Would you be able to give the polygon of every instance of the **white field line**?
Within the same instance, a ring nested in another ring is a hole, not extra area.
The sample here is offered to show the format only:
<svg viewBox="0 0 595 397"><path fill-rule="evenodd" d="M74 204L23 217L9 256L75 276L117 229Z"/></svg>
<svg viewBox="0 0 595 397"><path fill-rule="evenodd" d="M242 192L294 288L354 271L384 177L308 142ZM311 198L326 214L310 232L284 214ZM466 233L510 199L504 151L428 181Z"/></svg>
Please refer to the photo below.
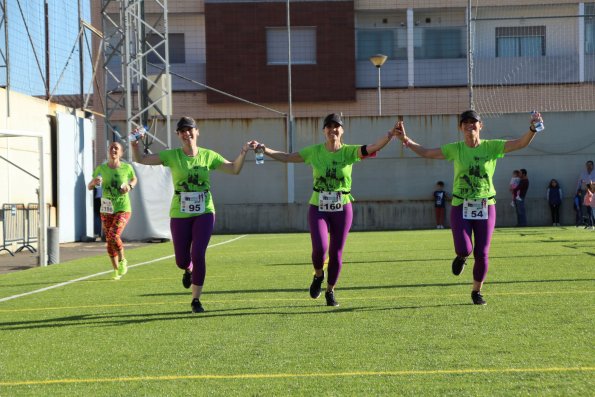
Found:
<svg viewBox="0 0 595 397"><path fill-rule="evenodd" d="M4 298L0 298L0 303L11 300L26 296L35 294L62 287L81 281L107 274L112 273L114 269L105 271L82 277L35 290L15 295L9 296ZM172 258L175 255L170 255L140 263L134 265L130 265L129 268L137 267ZM211 248L221 245L233 242L247 236L248 235L243 235L238 237L218 243L207 246Z"/></svg>

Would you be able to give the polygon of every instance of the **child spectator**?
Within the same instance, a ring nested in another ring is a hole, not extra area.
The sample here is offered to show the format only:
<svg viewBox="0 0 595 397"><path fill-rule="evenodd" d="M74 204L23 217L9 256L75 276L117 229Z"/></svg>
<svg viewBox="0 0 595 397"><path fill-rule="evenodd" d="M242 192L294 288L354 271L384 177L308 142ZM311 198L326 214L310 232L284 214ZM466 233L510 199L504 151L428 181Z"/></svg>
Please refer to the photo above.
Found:
<svg viewBox="0 0 595 397"><path fill-rule="evenodd" d="M552 179L546 191L546 198L550 207L552 222L552 226L560 226L560 217L559 213L563 195L562 190L559 185L557 179Z"/></svg>
<svg viewBox="0 0 595 397"><path fill-rule="evenodd" d="M515 200L519 198L518 191L516 191L521 179L521 172L518 170L514 170L511 179L509 183L509 191L511 192L512 196L511 206L515 208Z"/></svg>
<svg viewBox="0 0 595 397"><path fill-rule="evenodd" d="M433 194L434 199L436 222L436 229L444 229L445 207L446 206L447 194L444 190L444 182L439 180L436 184L436 189Z"/></svg>
<svg viewBox="0 0 595 397"><path fill-rule="evenodd" d="M591 182L586 184L587 189L584 198L583 205L586 209L588 217L588 222L584 229L594 230L595 205L595 201L593 195L595 188L595 183Z"/></svg>
<svg viewBox="0 0 595 397"><path fill-rule="evenodd" d="M576 193L574 197L574 201L575 221L575 226L578 227L583 225L584 223L582 209L582 205L583 199L582 190L579 188Z"/></svg>

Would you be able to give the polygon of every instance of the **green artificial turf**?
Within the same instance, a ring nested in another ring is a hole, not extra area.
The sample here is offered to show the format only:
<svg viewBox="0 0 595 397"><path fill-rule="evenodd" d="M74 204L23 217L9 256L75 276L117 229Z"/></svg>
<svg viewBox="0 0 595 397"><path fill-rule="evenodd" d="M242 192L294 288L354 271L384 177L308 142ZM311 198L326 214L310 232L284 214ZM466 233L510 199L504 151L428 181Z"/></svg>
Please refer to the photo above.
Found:
<svg viewBox="0 0 595 397"><path fill-rule="evenodd" d="M461 276L452 276L450 268L454 255L450 230L350 233L344 253L344 265L336 291L339 308L326 307L323 297L313 301L307 293L312 274L309 234L279 234L213 237L207 255L207 276L202 299L206 312L199 315L190 313L190 292L181 286L182 271L175 266L170 242L127 251L130 270L120 281L111 280L108 273L85 278L111 269L105 255L0 276L0 299L26 294L0 303L0 396L221 395L305 395L403 395L502 396L519 395L586 396L595 391L595 232L572 228L496 229L492 243L489 274L483 290L488 306L475 306L471 304L472 259Z"/></svg>

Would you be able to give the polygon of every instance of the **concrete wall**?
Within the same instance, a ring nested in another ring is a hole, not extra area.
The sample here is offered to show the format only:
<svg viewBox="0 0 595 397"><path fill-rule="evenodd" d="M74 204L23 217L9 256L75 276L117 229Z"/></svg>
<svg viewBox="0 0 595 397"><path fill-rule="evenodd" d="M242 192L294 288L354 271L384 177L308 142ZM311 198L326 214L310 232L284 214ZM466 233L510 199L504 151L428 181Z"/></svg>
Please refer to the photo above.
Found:
<svg viewBox="0 0 595 397"><path fill-rule="evenodd" d="M443 180L448 191L452 188L453 166L446 161L422 159L396 142L391 142L376 158L364 160L354 166L352 191L355 197L353 230L416 229L434 227L434 212L431 197L436 181ZM545 190L551 178L558 179L564 191L565 201L562 208L562 223L567 225L575 223L571 202L579 173L587 160L595 158L595 139L589 126L595 125L595 112L545 113L546 131L537 136L529 148L509 154L499 161L494 179L498 194L498 226L513 226L516 222L514 210L510 205L508 185L512 169L527 168L530 180L527 204L529 225L551 225L549 210L545 198ZM212 189L217 210L216 233L227 233L307 231L306 216L312 181L311 168L304 164L294 164L292 180L287 165L267 158L264 165L256 165L250 152L240 176L233 176L217 172L212 172ZM285 150L287 143L285 121L281 118L230 119L226 118L202 120L198 117L200 132L199 145L215 150L231 161L237 156L243 143L252 139L258 140L273 148ZM434 147L461 139L454 115L405 116L407 133L416 141L428 147ZM353 144L371 143L391 128L395 121L393 117L345 117L345 142ZM3 202L13 201L26 202L35 201L33 183L0 161L1 195ZM524 113L484 119L483 139L517 138L527 130L529 115ZM26 118L28 125L49 129L46 116L53 112L44 101L19 103L11 97L11 105L15 108L10 125L3 119L3 127L23 124ZM295 120L295 150L323 141L322 114L317 118L301 117ZM27 166L25 152L14 145L20 138L2 138L0 142L1 154ZM41 116L36 118L21 110L34 108ZM288 204L288 192L294 191L293 201ZM34 151L36 143L32 141L27 150ZM173 136L174 147L180 146L177 137ZM48 151L46 169L51 170ZM54 180L57 175L48 175L48 180ZM46 197L52 197L49 189Z"/></svg>
<svg viewBox="0 0 595 397"><path fill-rule="evenodd" d="M565 200L562 209L562 224L574 224L572 201L578 176L586 161L595 157L595 140L590 129L581 127L595 124L595 112L577 112L572 113L549 113L545 115L546 131L535 138L529 148L508 154L499 161L494 180L497 191L498 226L514 226L516 222L515 210L511 207L508 185L513 169L527 168L530 182L526 205L530 225L551 225L551 218L545 196L547 186L552 178L557 179L563 188ZM352 191L356 200L353 230L411 229L433 227L435 223L431 198L436 181L443 180L449 192L452 187L453 165L444 160L430 160L421 158L392 141L376 158L364 160L354 166ZM240 176L232 176L216 172L211 175L217 214L216 231L221 232L265 232L307 230L306 218L307 208L306 204L311 193L311 168L303 163L294 165L294 182L288 181L288 166L268 158L262 166L256 166L250 153ZM199 122L201 133L199 145L214 149L229 159L234 159L244 141L256 139L275 149L284 150L287 145L283 120L257 119L252 121L210 120ZM427 147L438 147L443 144L461 139L455 116L405 117L407 133L416 141ZM361 144L373 142L394 124L395 119L379 117L345 117L345 143ZM515 139L528 130L529 114L516 114L484 119L483 139ZM296 151L307 145L323 142L321 119L303 118L296 120L295 137ZM287 204L288 188L294 186L295 202Z"/></svg>

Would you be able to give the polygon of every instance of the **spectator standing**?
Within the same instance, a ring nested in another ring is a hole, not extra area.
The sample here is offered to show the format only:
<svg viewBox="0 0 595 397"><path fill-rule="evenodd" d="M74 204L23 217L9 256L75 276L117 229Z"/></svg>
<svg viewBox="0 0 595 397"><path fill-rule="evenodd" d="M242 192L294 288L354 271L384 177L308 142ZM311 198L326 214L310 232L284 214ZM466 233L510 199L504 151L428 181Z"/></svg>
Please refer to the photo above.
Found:
<svg viewBox="0 0 595 397"><path fill-rule="evenodd" d="M574 197L573 203L575 214L575 226L578 227L583 225L584 224L583 217L582 202L583 204L583 194L581 189L577 189L576 193Z"/></svg>
<svg viewBox="0 0 595 397"><path fill-rule="evenodd" d="M436 229L444 229L445 210L447 197L447 193L444 190L444 182L439 180L436 184L436 189L433 194L434 200L435 211L436 223Z"/></svg>
<svg viewBox="0 0 595 397"><path fill-rule="evenodd" d="M577 189L581 189L583 200L586 195L587 189L587 184L595 181L595 175L594 164L593 160L588 160L585 164L585 170L580 173L577 184ZM589 210L587 206L583 206L584 210L584 214L587 218L589 215Z"/></svg>
<svg viewBox="0 0 595 397"><path fill-rule="evenodd" d="M102 237L102 225L100 211L101 205L102 189L101 185L94 186L94 199L93 203L94 203L93 207L94 213L94 237Z"/></svg>
<svg viewBox="0 0 595 397"><path fill-rule="evenodd" d="M515 196L517 196L515 201L515 205L517 216L517 227L523 227L527 226L527 219L526 212L525 199L529 186L529 181L526 169L520 169L521 174L521 178L517 187L514 191Z"/></svg>
<svg viewBox="0 0 595 397"><path fill-rule="evenodd" d="M514 170L510 181L509 184L509 191L511 192L512 196L511 206L516 207L515 203L518 196L516 190L518 186L521 179L521 174L519 170Z"/></svg>
<svg viewBox="0 0 595 397"><path fill-rule="evenodd" d="M560 207L562 202L563 192L556 179L552 179L546 191L546 198L548 202L550 208L552 221L552 226L560 226Z"/></svg>
<svg viewBox="0 0 595 397"><path fill-rule="evenodd" d="M588 220L585 229L593 230L595 222L595 198L594 200L595 183L587 183L586 186L587 189L584 197L583 206L586 208Z"/></svg>

